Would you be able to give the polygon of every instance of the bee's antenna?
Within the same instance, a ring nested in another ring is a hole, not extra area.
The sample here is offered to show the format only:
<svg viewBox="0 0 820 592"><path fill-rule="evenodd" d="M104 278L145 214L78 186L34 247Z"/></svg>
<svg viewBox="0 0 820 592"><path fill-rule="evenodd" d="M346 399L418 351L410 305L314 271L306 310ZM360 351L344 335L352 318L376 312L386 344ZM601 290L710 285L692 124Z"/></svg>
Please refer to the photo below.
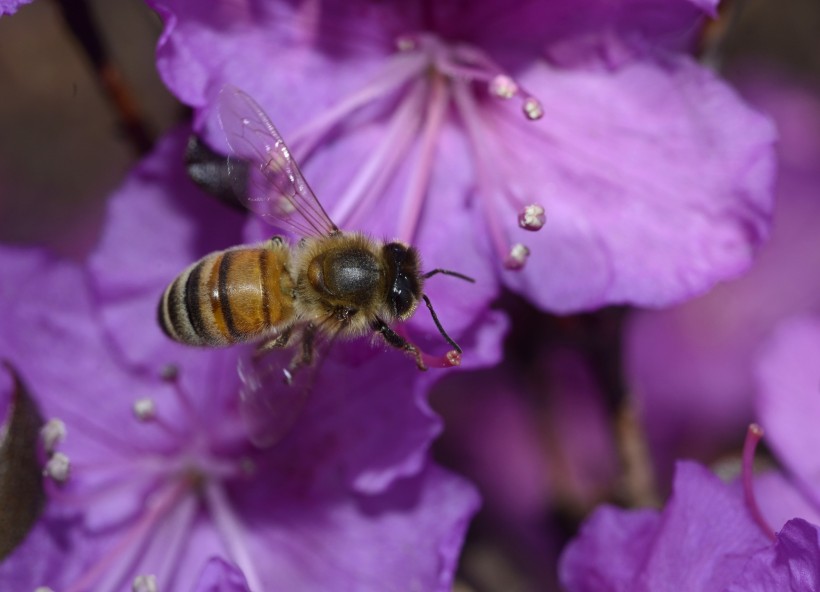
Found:
<svg viewBox="0 0 820 592"><path fill-rule="evenodd" d="M432 276L440 273L458 278L467 281L471 283L475 283L475 279L460 273L454 271L443 269L437 268L426 273L421 276L426 279Z"/></svg>
<svg viewBox="0 0 820 592"><path fill-rule="evenodd" d="M461 348L450 338L439 321L430 301L426 294L422 294L422 298L423 298L440 333L445 339L459 354L463 353ZM435 270L436 272L440 271L446 273L446 270ZM470 281L475 281L470 278L464 277ZM458 277L462 277L458 274L452 274Z"/></svg>

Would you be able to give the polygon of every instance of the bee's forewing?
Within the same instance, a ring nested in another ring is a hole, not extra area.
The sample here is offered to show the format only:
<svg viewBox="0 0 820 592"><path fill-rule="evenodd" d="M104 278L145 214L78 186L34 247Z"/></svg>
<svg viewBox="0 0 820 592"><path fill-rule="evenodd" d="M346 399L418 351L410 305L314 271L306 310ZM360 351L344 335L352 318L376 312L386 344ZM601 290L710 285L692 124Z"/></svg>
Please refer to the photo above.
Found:
<svg viewBox="0 0 820 592"><path fill-rule="evenodd" d="M241 199L245 206L273 225L285 228L304 236L315 236L326 235L338 230L308 185L280 134L266 114L250 96L235 87L227 85L220 90L218 106L220 122L232 152L232 160L250 164L250 168L228 164L235 174L247 177L239 181L246 182L247 190Z"/></svg>

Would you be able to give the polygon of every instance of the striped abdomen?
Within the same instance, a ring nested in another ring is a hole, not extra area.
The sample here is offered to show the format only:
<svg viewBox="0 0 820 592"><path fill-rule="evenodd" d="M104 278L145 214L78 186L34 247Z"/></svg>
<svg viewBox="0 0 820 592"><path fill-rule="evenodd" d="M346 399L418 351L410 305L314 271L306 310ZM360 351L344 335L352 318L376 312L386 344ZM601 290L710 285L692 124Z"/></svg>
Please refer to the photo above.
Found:
<svg viewBox="0 0 820 592"><path fill-rule="evenodd" d="M294 313L292 292L293 284L286 267L289 260L289 250L285 245L270 243L264 247L237 248L210 254L188 268L166 289L159 306L159 322L166 334L177 341L191 345L219 346L254 340L266 333L274 326L292 321Z"/></svg>

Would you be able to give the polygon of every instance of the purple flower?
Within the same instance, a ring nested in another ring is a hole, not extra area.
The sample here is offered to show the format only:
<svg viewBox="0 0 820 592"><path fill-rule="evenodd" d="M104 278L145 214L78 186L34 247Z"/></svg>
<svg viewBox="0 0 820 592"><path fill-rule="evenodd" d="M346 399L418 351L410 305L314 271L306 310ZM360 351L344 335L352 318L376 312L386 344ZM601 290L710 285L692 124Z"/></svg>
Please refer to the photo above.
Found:
<svg viewBox="0 0 820 592"><path fill-rule="evenodd" d="M636 313L626 327L625 345L626 375L640 411L661 483L669 483L674 460L682 456L710 460L741 439L746 426L753 419L752 398L754 391L753 362L756 352L780 320L799 313L820 310L820 276L816 273L820 260L820 236L816 230L820 220L820 140L820 100L799 87L769 77L743 85L752 102L773 115L782 137L778 149L781 167L777 185L778 203L773 234L752 271L739 280L718 287L708 295L668 311Z"/></svg>
<svg viewBox="0 0 820 592"><path fill-rule="evenodd" d="M11 15L15 13L20 7L30 3L33 0L0 0L0 16L7 15Z"/></svg>
<svg viewBox="0 0 820 592"><path fill-rule="evenodd" d="M168 341L153 320L157 299L171 276L196 257L199 249L214 249L239 231L239 218L200 194L185 178L179 159L184 133L176 133L162 142L113 197L104 234L88 262L71 262L35 249L0 247L0 265L5 270L0 300L8 315L0 334L0 356L11 360L37 397L51 428L42 434L50 498L47 513L21 547L0 568L0 580L18 591L47 586L62 592L143 588L176 589L227 590L250 590L349 589L363 590L450 589L457 553L478 497L468 484L427 461L427 448L441 425L425 403L415 367L402 354L360 355L354 362L329 356L318 376L313 397L292 431L267 452L251 446L238 410L237 350L188 349ZM219 562L202 567L212 557L229 559L237 568Z"/></svg>
<svg viewBox="0 0 820 592"><path fill-rule="evenodd" d="M784 468L752 477L752 455L761 431L752 431L744 450L742 479L731 485L723 483L704 469L690 462L678 463L672 497L663 512L643 510L630 512L606 507L599 510L587 521L578 538L565 550L561 565L562 581L569 592L588 590L710 590L743 591L816 590L820 584L820 468L816 453L820 444L815 421L820 411L817 394L820 383L820 317L796 318L782 323L763 347L755 360L756 408L769 445Z"/></svg>
<svg viewBox="0 0 820 592"><path fill-rule="evenodd" d="M804 587L806 583L817 580L820 552L817 543L820 529L800 519L791 520L784 525L773 542L756 521L745 504L740 488L723 483L706 469L689 461L677 464L673 496L662 511L648 510L628 511L606 506L596 511L583 526L579 535L565 550L560 563L561 580L567 592L602 591L656 592L686 590L691 591L812 590L816 587Z"/></svg>
<svg viewBox="0 0 820 592"><path fill-rule="evenodd" d="M446 2L222 2L209 6L172 0L154 0L152 4L167 23L158 51L158 69L173 93L196 110L198 126L214 145L224 145L212 113L215 95L226 82L244 89L270 112L337 224L417 243L430 267L452 267L478 278L478 285L467 288L443 281L430 282L432 297L456 335L472 323L503 284L549 310L565 312L625 301L654 306L680 301L746 269L768 229L773 131L768 121L744 105L724 83L684 54L705 15L714 14L715 2L661 1L615 3L598 1Z"/></svg>
<svg viewBox="0 0 820 592"><path fill-rule="evenodd" d="M780 483L766 484L771 491L758 492L761 507L768 520L775 526L790 514L800 516L820 525L820 463L815 452L819 443L815 420L820 412L817 393L820 388L820 368L816 361L820 351L820 316L815 315L810 317L799 317L783 322L761 348L755 364L756 394L754 401L758 420L765 431L768 444L778 458L786 473L785 485Z"/></svg>
<svg viewBox="0 0 820 592"><path fill-rule="evenodd" d="M614 485L618 466L614 438L608 423L601 394L582 357L570 349L545 350L534 354L533 364L525 366L510 360L496 368L450 374L434 387L431 397L434 408L442 414L447 428L435 446L438 458L474 482L481 492L484 504L476 522L477 546L505 541L499 551L516 565L522 589L552 589L556 586L555 565L560 547L558 530L547 527L551 514L567 509L576 516L586 512Z"/></svg>

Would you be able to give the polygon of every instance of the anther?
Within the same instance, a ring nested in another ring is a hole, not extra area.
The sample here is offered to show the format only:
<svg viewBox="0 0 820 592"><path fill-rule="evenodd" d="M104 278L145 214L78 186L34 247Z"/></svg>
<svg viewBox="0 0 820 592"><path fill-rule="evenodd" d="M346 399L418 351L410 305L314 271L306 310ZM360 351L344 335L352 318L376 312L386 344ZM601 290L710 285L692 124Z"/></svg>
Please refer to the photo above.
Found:
<svg viewBox="0 0 820 592"><path fill-rule="evenodd" d="M148 574L149 575L139 575L134 578L132 585L132 592L159 592L156 576Z"/></svg>
<svg viewBox="0 0 820 592"><path fill-rule="evenodd" d="M407 52L415 50L417 47L417 38L412 35L402 35L396 38L395 43L397 50L401 52Z"/></svg>
<svg viewBox="0 0 820 592"><path fill-rule="evenodd" d="M545 211L543 207L537 204L532 204L524 207L518 217L519 226L525 230L536 231L541 229L544 225L546 220L545 215Z"/></svg>
<svg viewBox="0 0 820 592"><path fill-rule="evenodd" d="M532 96L528 96L523 103L523 111L526 117L530 120L538 120L544 115L543 107L539 100Z"/></svg>
<svg viewBox="0 0 820 592"><path fill-rule="evenodd" d="M136 400L133 405L133 413L138 420L143 422L150 421L156 418L156 405L153 399L147 397Z"/></svg>
<svg viewBox="0 0 820 592"><path fill-rule="evenodd" d="M519 270L523 268L530 254L530 250L521 243L516 243L511 249L504 264L507 269L514 270Z"/></svg>
<svg viewBox="0 0 820 592"><path fill-rule="evenodd" d="M168 381L172 381L177 379L179 372L179 367L173 364L166 364L160 371L160 377L164 380Z"/></svg>
<svg viewBox="0 0 820 592"><path fill-rule="evenodd" d="M495 96L504 99L510 99L518 93L519 87L517 83L510 77L504 74L498 74L490 81L489 88L489 92Z"/></svg>
<svg viewBox="0 0 820 592"><path fill-rule="evenodd" d="M48 421L40 430L40 438L43 445L44 449L47 454L52 454L58 445L63 442L67 434L67 430L63 421L59 419L53 418Z"/></svg>
<svg viewBox="0 0 820 592"><path fill-rule="evenodd" d="M56 451L49 459L46 463L43 471L43 475L50 478L57 483L64 483L68 479L70 471L70 459L64 454Z"/></svg>

